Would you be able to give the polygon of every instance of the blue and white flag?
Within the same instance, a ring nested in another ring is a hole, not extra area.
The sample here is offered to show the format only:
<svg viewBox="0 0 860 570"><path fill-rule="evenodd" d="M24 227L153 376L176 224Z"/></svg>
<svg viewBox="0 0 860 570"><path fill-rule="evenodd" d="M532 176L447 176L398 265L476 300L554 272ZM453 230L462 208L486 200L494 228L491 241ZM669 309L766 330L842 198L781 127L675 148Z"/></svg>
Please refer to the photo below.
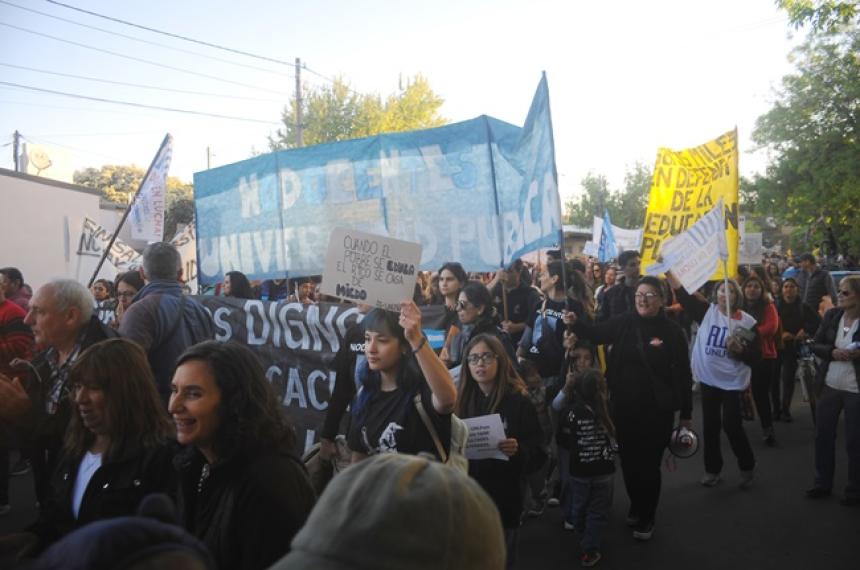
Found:
<svg viewBox="0 0 860 570"><path fill-rule="evenodd" d="M322 274L329 236L335 227L355 229L422 244L421 269L437 269L446 261L459 261L469 271L493 271L528 252L557 245L562 227L546 76L542 77L523 128L486 116L433 129L386 135L277 152L194 174L199 282L205 285L222 280L225 273L237 269L255 280Z"/></svg>
<svg viewBox="0 0 860 570"><path fill-rule="evenodd" d="M646 274L655 275L671 270L691 295L707 282L716 269L718 262L728 260L728 252L723 201L721 197L711 210L685 231L665 241L661 249L662 261L646 268Z"/></svg>
<svg viewBox="0 0 860 570"><path fill-rule="evenodd" d="M172 157L172 136L167 134L140 186L132 205L130 214L131 234L134 239L144 240L149 243L162 241L164 232L166 192L168 173Z"/></svg>
<svg viewBox="0 0 860 570"><path fill-rule="evenodd" d="M599 240L598 251L598 261L604 263L616 258L619 255L608 209L605 209L603 221Z"/></svg>

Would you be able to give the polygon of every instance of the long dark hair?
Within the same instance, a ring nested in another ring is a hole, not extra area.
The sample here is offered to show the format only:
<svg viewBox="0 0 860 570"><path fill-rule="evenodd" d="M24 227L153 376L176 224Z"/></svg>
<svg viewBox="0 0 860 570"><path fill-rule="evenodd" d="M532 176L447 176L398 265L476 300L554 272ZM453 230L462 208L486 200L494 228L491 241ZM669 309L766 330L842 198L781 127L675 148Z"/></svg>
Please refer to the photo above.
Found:
<svg viewBox="0 0 860 570"><path fill-rule="evenodd" d="M255 297L250 283L247 277L242 272L236 271L231 271L225 274L225 277L230 279L230 285L231 291L229 295L230 297L242 299L254 299Z"/></svg>
<svg viewBox="0 0 860 570"><path fill-rule="evenodd" d="M766 306L771 303L770 296L770 292L769 288L763 279L755 273L751 273L743 282L741 289L745 291L747 285L752 282L758 282L762 292L760 297L756 300L748 299L744 293L743 309L758 321L762 320Z"/></svg>
<svg viewBox="0 0 860 570"><path fill-rule="evenodd" d="M107 461L130 447L154 448L165 443L173 434L173 428L155 387L155 381L145 354L139 344L126 339L116 338L102 341L92 345L82 352L70 369L69 381L72 387L82 385L101 390L104 395L107 427L110 442L104 456ZM71 458L77 458L87 451L95 440L95 435L83 425L78 413L73 413L65 433L64 449Z"/></svg>
<svg viewBox="0 0 860 570"><path fill-rule="evenodd" d="M416 393L422 380L420 370L413 356L403 328L399 325L399 314L378 308L370 311L362 321L365 331L381 334L397 339L400 344L401 356L396 377L398 389L401 393L397 408L400 413L408 406ZM381 376L378 371L372 371L368 369L358 371L364 376L362 383L362 389L357 395L351 410L354 420L361 426L366 419L370 400L381 389Z"/></svg>
<svg viewBox="0 0 860 570"><path fill-rule="evenodd" d="M186 350L178 359L177 368L188 361L201 361L206 363L221 393L221 401L219 406L220 424L214 437L213 449L218 460L228 459L240 453L255 453L261 451L295 452L295 434L270 384L266 378L264 370L256 355L245 345L235 342L205 341Z"/></svg>
<svg viewBox="0 0 860 570"><path fill-rule="evenodd" d="M605 380L599 370L591 368L576 372L574 378L573 391L577 399L590 407L599 423L609 435L615 437L615 427L608 410L608 391Z"/></svg>
<svg viewBox="0 0 860 570"><path fill-rule="evenodd" d="M497 337L489 334L478 334L469 342L464 350L461 369L456 410L457 415L465 418L474 417L482 413L492 414L497 412L498 407L505 396L510 393L526 394L527 390L524 382L516 373L504 347ZM497 367L496 384L489 395L490 403L489 408L483 412L479 408L478 404L481 390L471 373L468 363L468 357L475 346L481 342L485 343L496 356Z"/></svg>

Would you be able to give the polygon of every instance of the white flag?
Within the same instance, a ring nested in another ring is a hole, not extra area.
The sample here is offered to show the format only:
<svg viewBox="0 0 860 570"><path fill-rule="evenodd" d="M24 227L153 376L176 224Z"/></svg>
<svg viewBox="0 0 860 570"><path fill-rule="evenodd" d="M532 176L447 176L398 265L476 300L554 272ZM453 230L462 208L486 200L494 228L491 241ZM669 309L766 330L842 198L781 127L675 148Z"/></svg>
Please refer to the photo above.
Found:
<svg viewBox="0 0 860 570"><path fill-rule="evenodd" d="M661 248L662 262L645 268L648 274L654 275L671 270L690 294L699 289L714 272L719 261L728 259L728 250L725 232L724 209L722 198L714 207L687 230L666 241Z"/></svg>
<svg viewBox="0 0 860 570"><path fill-rule="evenodd" d="M85 256L101 257L111 240L113 232L107 230L96 222L85 216L77 253L78 255ZM140 254L117 237L106 257L119 271L127 271L134 267L141 265L142 261Z"/></svg>
<svg viewBox="0 0 860 570"><path fill-rule="evenodd" d="M134 239L144 240L149 243L163 241L166 195L166 187L169 168L172 156L172 137L168 134L165 138L139 190L130 212L131 234Z"/></svg>

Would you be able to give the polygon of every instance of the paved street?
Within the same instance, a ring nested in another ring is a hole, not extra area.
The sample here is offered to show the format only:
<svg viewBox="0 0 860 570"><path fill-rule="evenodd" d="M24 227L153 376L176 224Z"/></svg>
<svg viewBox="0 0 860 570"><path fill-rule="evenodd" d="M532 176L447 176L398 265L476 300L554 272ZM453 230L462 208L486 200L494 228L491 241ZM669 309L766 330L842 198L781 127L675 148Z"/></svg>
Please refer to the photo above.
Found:
<svg viewBox="0 0 860 570"><path fill-rule="evenodd" d="M664 569L726 570L730 569L781 570L807 569L856 570L860 567L860 508L848 508L838 504L846 478L847 463L844 450L844 432L839 433L834 496L819 502L806 499L802 493L813 483L813 429L807 404L801 404L796 393L793 424L776 424L778 446L770 449L763 444L758 423L744 422L758 462L755 486L747 491L738 489L739 477L727 440L723 437L723 449L726 462L722 484L715 488L706 488L697 483L703 472L701 449L693 458L677 461L678 469L674 472L663 471L663 489L654 536L649 543L636 542L625 524L628 503L621 476L617 473L612 519L605 535L603 558L597 567L625 569ZM541 518L528 520L521 531L519 568L523 570L580 567L577 535L563 530L559 508L549 508ZM694 415L700 415L700 404L696 397ZM701 421L696 421L696 429L700 433Z"/></svg>

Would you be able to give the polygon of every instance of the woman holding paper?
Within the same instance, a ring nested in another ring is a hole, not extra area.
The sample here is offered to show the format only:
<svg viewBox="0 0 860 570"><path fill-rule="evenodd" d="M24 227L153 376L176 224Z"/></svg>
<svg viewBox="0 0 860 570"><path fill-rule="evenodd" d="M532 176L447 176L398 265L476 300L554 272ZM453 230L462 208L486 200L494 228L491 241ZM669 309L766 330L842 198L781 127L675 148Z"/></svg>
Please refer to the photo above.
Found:
<svg viewBox="0 0 860 570"><path fill-rule="evenodd" d="M546 458L541 446L543 437L536 410L526 394L525 384L517 375L502 343L493 335L479 334L470 341L464 351L456 412L461 419L500 414L506 437L498 442L498 448L506 459L469 459L469 474L477 480L494 501L500 513L505 532L509 569L516 561L516 541L524 504L525 475L539 468Z"/></svg>
<svg viewBox="0 0 860 570"><path fill-rule="evenodd" d="M757 323L752 316L736 308L743 304L743 293L734 279L717 283L710 303L688 294L674 275L668 271L667 277L684 308L693 320L700 324L692 352L692 367L694 376L701 383L703 420L703 440L705 472L700 484L710 488L720 483L723 460L720 447L720 429L724 430L737 461L741 477L741 488L748 488L753 482L755 459L742 423L741 408L741 397L750 385L751 368L740 359L745 349L735 332L739 329L751 330ZM728 315L727 303L731 310L731 320Z"/></svg>

